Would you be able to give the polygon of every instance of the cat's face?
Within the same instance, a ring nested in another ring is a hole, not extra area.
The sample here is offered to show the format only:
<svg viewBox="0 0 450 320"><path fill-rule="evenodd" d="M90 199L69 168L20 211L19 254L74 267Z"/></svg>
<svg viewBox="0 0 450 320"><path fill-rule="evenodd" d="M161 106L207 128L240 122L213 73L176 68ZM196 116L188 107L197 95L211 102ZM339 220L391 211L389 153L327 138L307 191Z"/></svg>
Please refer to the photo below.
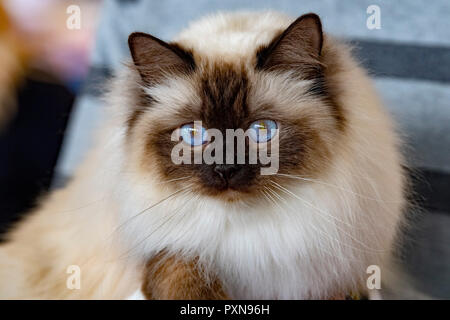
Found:
<svg viewBox="0 0 450 320"><path fill-rule="evenodd" d="M329 80L326 75L326 63L322 47L322 32L319 18L314 15L306 15L298 19L287 29L274 36L272 42L258 46L248 56L236 58L208 57L196 52L195 47L185 48L178 44L168 44L146 34L137 33L130 35L129 42L135 66L139 73L141 82L136 87L136 105L128 119L128 137L138 151L140 169L156 175L162 183L168 182L177 190L188 188L196 192L230 201L241 199L257 198L269 189L295 182L286 175L312 177L324 171L332 155L333 144L342 133L345 122L341 109L331 93ZM176 161L173 150L177 147L189 147L189 161ZM231 129L247 133L234 139L234 146L227 138L227 131ZM263 150L267 156L264 163L256 151L257 161L250 161L251 155L255 150ZM214 132L222 135L223 143L217 137L211 138ZM270 174L262 174L262 168L271 168ZM205 160L205 154L213 157L214 163ZM243 144L238 148L240 137Z"/></svg>

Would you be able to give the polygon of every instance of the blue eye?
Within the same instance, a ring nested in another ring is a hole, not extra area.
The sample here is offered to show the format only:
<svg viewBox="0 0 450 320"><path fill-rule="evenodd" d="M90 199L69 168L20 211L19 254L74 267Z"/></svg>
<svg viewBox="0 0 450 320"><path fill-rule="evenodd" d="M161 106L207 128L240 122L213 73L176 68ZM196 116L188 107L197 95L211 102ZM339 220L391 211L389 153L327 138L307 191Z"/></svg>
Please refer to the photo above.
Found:
<svg viewBox="0 0 450 320"><path fill-rule="evenodd" d="M249 128L249 135L251 139L258 143L267 142L271 140L275 135L278 128L277 124L275 121L271 120L259 120L252 123Z"/></svg>
<svg viewBox="0 0 450 320"><path fill-rule="evenodd" d="M206 129L199 124L197 123L190 123L183 125L180 129L180 134L184 142L192 146L197 146L205 144L208 140L207 139L207 134Z"/></svg>

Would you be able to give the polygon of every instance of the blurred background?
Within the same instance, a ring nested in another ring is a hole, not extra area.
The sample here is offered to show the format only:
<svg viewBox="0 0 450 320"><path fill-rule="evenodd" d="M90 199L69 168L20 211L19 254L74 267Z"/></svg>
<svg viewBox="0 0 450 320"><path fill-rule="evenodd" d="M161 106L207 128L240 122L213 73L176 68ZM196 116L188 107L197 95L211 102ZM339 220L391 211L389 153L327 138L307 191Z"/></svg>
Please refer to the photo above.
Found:
<svg viewBox="0 0 450 320"><path fill-rule="evenodd" d="M313 11L321 16L325 31L353 43L356 54L372 76L378 90L399 126L399 131L407 143L404 150L410 169L414 192L411 198L421 209L413 209L409 215L415 226L408 231L408 240L398 255L403 259L405 270L411 275L418 290L431 297L450 299L450 2L446 0L379 0L221 0L167 0L163 1L149 0L0 0L0 235L26 213L49 190L65 186L90 145L95 129L102 120L99 111L104 107L100 98L104 84L129 56L127 37L133 30L146 32L168 41L192 20L219 10L258 10L271 9L288 13L294 17ZM375 13L367 8L373 4L380 8L380 28L371 28L366 21Z"/></svg>

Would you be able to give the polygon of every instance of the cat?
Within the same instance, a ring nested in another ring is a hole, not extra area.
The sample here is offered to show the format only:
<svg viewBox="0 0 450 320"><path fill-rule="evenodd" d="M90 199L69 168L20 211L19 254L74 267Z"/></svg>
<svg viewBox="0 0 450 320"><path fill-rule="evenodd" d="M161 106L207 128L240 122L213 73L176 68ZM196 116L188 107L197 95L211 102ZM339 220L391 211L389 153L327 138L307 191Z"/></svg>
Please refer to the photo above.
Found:
<svg viewBox="0 0 450 320"><path fill-rule="evenodd" d="M106 115L95 146L66 188L53 192L28 216L9 233L8 242L0 247L0 298L123 299L139 293L150 299L341 299L352 293L367 293L367 268L376 265L383 273L391 268L392 254L405 211L405 175L402 169L401 142L366 73L354 59L348 46L323 32L320 18L315 14L305 14L295 20L277 12L237 12L212 14L192 24L169 43L144 33L131 33L129 43L132 60L112 81L106 94ZM245 137L247 154L251 144L259 147L277 143L278 169L272 174L262 174L263 164L175 163L172 150L180 141L192 147L190 156L206 150L211 142L203 134L210 129L225 133L226 129L250 129L258 134ZM178 132L178 140L172 138Z"/></svg>

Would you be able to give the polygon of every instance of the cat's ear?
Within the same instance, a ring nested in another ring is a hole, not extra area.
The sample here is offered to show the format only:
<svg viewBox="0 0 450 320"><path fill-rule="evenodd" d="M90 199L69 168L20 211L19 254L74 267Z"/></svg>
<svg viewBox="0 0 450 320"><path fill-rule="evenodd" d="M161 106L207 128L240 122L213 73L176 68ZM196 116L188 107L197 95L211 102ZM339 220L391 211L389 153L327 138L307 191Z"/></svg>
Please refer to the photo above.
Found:
<svg viewBox="0 0 450 320"><path fill-rule="evenodd" d="M175 44L170 44L148 34L136 32L129 35L128 42L133 61L143 80L146 84L153 85L158 83L163 78L176 73L187 73L191 71L196 67L193 59L192 54Z"/></svg>
<svg viewBox="0 0 450 320"><path fill-rule="evenodd" d="M257 68L271 71L279 69L288 70L295 68L306 69L303 71L314 71L309 69L319 64L323 41L322 25L319 17L315 14L309 13L298 18L283 32L274 39L266 46L260 49L257 53Z"/></svg>

